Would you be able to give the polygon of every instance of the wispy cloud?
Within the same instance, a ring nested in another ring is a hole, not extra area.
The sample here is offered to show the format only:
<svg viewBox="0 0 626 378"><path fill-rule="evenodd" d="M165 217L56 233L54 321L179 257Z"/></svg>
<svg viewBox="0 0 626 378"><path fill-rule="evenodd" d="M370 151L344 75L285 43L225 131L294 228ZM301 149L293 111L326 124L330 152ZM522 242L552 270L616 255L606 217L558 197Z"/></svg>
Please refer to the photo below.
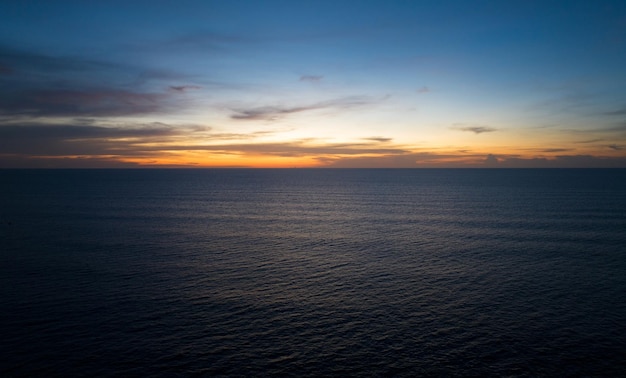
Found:
<svg viewBox="0 0 626 378"><path fill-rule="evenodd" d="M160 112L180 107L184 105L176 99L175 94L200 87L193 85L165 85L164 81L180 80L182 76L178 76L173 72L164 72L76 57L50 55L26 51L0 45L0 60L4 74L0 74L0 115L14 115L35 117L50 116L92 116L96 117L109 116L119 116ZM163 83L162 90L154 90L156 83Z"/></svg>
<svg viewBox="0 0 626 378"><path fill-rule="evenodd" d="M143 143L168 141L175 136L194 132L193 128L174 127L160 123L146 125L120 126L107 127L91 125L65 124L18 124L0 125L0 152L7 154L59 156L74 155L96 156L100 155L142 155L147 151L138 146Z"/></svg>
<svg viewBox="0 0 626 378"><path fill-rule="evenodd" d="M7 66L0 64L0 75L8 75L12 73L13 71L12 69Z"/></svg>
<svg viewBox="0 0 626 378"><path fill-rule="evenodd" d="M56 89L77 90L87 87L138 89L137 86L156 81L189 80L190 76L176 71L150 68L106 61L80 56L55 55L33 51L29 51L0 44L0 64L3 68L4 74L0 74L0 83L13 92L18 92L22 90L41 90Z"/></svg>
<svg viewBox="0 0 626 378"><path fill-rule="evenodd" d="M218 153L245 156L267 156L290 157L378 155L400 155L410 152L403 147L388 144L380 145L392 139L383 137L364 138L365 142L343 143L328 143L322 140L306 139L283 142L258 142L259 138L276 131L257 131L249 133L216 133L210 128L197 125L171 125L162 123L138 124L99 125L90 119L86 119L81 123L52 124L32 123L18 123L0 124L0 166L7 166L9 161L40 159L44 157L52 159L70 156L81 156L85 158L118 160L131 157L145 159L153 157L171 156L193 152L204 154Z"/></svg>
<svg viewBox="0 0 626 378"><path fill-rule="evenodd" d="M322 79L325 77L321 75L301 75L299 81L316 83L322 81Z"/></svg>
<svg viewBox="0 0 626 378"><path fill-rule="evenodd" d="M626 157L595 156L591 155L561 155L551 158L531 158L509 157L503 159L499 159L497 166L503 168L609 168L626 167Z"/></svg>
<svg viewBox="0 0 626 378"><path fill-rule="evenodd" d="M361 139L371 141L383 143L389 142L393 139L392 138L382 137L370 137Z"/></svg>
<svg viewBox="0 0 626 378"><path fill-rule="evenodd" d="M96 168L129 168L142 167L139 163L134 162L122 161L113 156L74 156L70 157L66 156L28 156L0 153L0 167L15 168L87 168L91 169Z"/></svg>
<svg viewBox="0 0 626 378"><path fill-rule="evenodd" d="M76 57L62 56L56 56L29 51L4 45L0 45L0 60L6 73L21 74L28 73L35 74L53 74L63 72L70 72L75 75L79 75L85 71L104 70L108 71L118 69L120 65ZM36 79L41 79L43 78L39 75Z"/></svg>
<svg viewBox="0 0 626 378"><path fill-rule="evenodd" d="M566 148L550 148L546 149L542 149L541 152L550 153L563 152L572 151L572 149Z"/></svg>
<svg viewBox="0 0 626 378"><path fill-rule="evenodd" d="M382 99L365 96L352 96L300 106L272 106L256 107L244 109L233 109L236 113L231 116L232 119L245 120L275 120L281 117L289 114L315 110L324 109L345 109L377 103L387 98L386 96Z"/></svg>
<svg viewBox="0 0 626 378"><path fill-rule="evenodd" d="M234 46L247 45L260 42L260 38L249 35L243 35L223 33L219 33L208 31L198 31L177 36L161 43L150 46L143 45L142 48L150 48L161 51L167 49L177 51L181 50L190 52L205 53L225 52L231 50Z"/></svg>
<svg viewBox="0 0 626 378"><path fill-rule="evenodd" d="M590 139L588 140L584 140L575 142L573 143L582 144L586 144L595 143L603 141L603 139Z"/></svg>
<svg viewBox="0 0 626 378"><path fill-rule="evenodd" d="M522 149L519 149L525 151L530 151L542 153L554 153L571 151L574 149L568 148L526 148Z"/></svg>
<svg viewBox="0 0 626 378"><path fill-rule="evenodd" d="M394 154L385 154L377 156L342 156L326 158L323 160L329 167L338 168L409 168L476 167L484 167L485 154L472 154L442 153L427 151L416 152L414 151L405 151L404 153Z"/></svg>
<svg viewBox="0 0 626 378"><path fill-rule="evenodd" d="M169 89L178 92L186 92L190 90L195 90L202 89L202 87L201 86L193 85L183 85L181 86L170 86Z"/></svg>
<svg viewBox="0 0 626 378"><path fill-rule="evenodd" d="M79 167L124 166L128 160L141 161L146 164L168 157L189 166L196 164L191 160L180 160L182 156L203 156L207 158L213 154L238 156L245 162L263 156L294 158L312 158L329 167L384 167L392 168L431 167L495 167L518 168L525 167L546 168L569 167L626 167L626 157L582 155L560 155L552 157L543 157L540 152L563 152L567 149L544 149L538 152L540 157L525 157L518 155L485 154L466 150L448 152L416 151L412 148L391 143L392 139L378 136L362 138L353 142L339 143L329 143L322 139L305 139L282 142L264 142L257 138L276 132L270 130L247 133L227 133L215 132L209 127L197 125L175 125L160 123L134 124L102 124L97 119L85 118L74 123L58 124L24 123L0 123L0 167ZM616 151L622 151L625 147L619 144L612 144L607 147Z"/></svg>
<svg viewBox="0 0 626 378"><path fill-rule="evenodd" d="M499 160L496 156L492 154L488 154L484 161L484 164L489 167L497 166L499 164Z"/></svg>
<svg viewBox="0 0 626 378"><path fill-rule="evenodd" d="M615 140L615 138L622 138L626 137L626 121L622 122L614 122L602 125L593 125L583 128L563 128L559 130L562 132L574 135L585 135L594 136L603 135L603 138L595 138L579 141L574 143L592 143L609 140Z"/></svg>
<svg viewBox="0 0 626 378"><path fill-rule="evenodd" d="M535 111L546 112L549 114L568 113L580 113L589 112L589 109L597 99L597 97L579 88L570 88L566 87L557 89L557 93L553 93L553 98L545 99L529 106L529 110Z"/></svg>
<svg viewBox="0 0 626 378"><path fill-rule="evenodd" d="M195 145L168 145L167 150L208 151L227 153L267 155L286 157L316 156L327 155L345 155L343 156L371 154L372 155L381 154L394 155L407 153L409 151L400 147L390 146L385 148L381 148L373 144L351 143L339 143L341 144L323 143L316 144L311 140L302 140L280 143L254 143Z"/></svg>
<svg viewBox="0 0 626 378"><path fill-rule="evenodd" d="M335 168L364 168L368 167L379 168L443 168L447 167L454 168L462 167L473 168L601 168L626 167L626 157L597 156L589 155L561 155L549 158L540 157L536 158L527 158L514 155L476 154L463 154L428 152L413 152L409 152L391 155L373 156L348 156L322 157L318 159L327 166Z"/></svg>
<svg viewBox="0 0 626 378"><path fill-rule="evenodd" d="M601 131L614 132L619 132L623 133L626 132L626 122L624 122L619 124L602 129L601 130Z"/></svg>
<svg viewBox="0 0 626 378"><path fill-rule="evenodd" d="M23 115L36 117L47 116L117 116L152 113L163 111L168 108L167 97L164 93L144 93L119 90L98 89L88 90L50 90L28 91L16 94L0 104L0 114L7 115Z"/></svg>
<svg viewBox="0 0 626 378"><path fill-rule="evenodd" d="M417 90L418 93L430 93L431 91L430 87L424 86L418 89Z"/></svg>
<svg viewBox="0 0 626 378"><path fill-rule="evenodd" d="M0 125L0 135L4 141L9 139L16 140L27 139L34 140L38 139L55 138L71 140L89 138L119 138L142 137L148 137L168 135L172 135L176 129L169 125L161 123L154 123L149 125L129 127L109 127L89 125L65 124L20 124Z"/></svg>
<svg viewBox="0 0 626 378"><path fill-rule="evenodd" d="M481 125L473 126L469 126L457 125L452 127L452 129L468 132L472 132L476 134L478 134L492 132L498 131L498 129L492 127L486 126L479 126Z"/></svg>
<svg viewBox="0 0 626 378"><path fill-rule="evenodd" d="M305 111L310 110L319 109L319 106L311 105L313 106L293 107L276 107L272 106L258 107L246 109L237 109L235 114L231 116L232 119L245 120L274 120L283 115Z"/></svg>
<svg viewBox="0 0 626 378"><path fill-rule="evenodd" d="M0 167L107 167L129 166L125 161L131 160L140 161L144 164L170 158L175 159L181 156L177 147L170 151L169 145L191 144L211 139L211 128L199 125L173 125L161 123L131 124L94 125L88 122L84 124L63 124L15 123L0 125ZM185 165L194 165L190 162Z"/></svg>
<svg viewBox="0 0 626 378"><path fill-rule="evenodd" d="M624 107L622 108L607 112L603 113L606 115L614 115L618 116L622 115L626 115L626 107Z"/></svg>
<svg viewBox="0 0 626 378"><path fill-rule="evenodd" d="M275 134L279 131L257 131L249 133L211 133L206 135L205 138L212 141L219 140L251 140L274 134Z"/></svg>

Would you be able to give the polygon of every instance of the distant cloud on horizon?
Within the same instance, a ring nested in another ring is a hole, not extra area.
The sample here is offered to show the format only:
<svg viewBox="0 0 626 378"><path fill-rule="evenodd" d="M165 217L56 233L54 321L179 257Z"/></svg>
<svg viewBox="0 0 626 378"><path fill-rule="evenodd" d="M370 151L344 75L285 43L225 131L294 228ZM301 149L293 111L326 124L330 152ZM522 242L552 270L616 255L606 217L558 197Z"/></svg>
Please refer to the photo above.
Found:
<svg viewBox="0 0 626 378"><path fill-rule="evenodd" d="M561 155L548 158L525 158L514 155L476 154L469 155L465 154L454 154L430 152L406 152L408 153L373 157L368 156L362 157L339 157L332 159L326 158L322 159L328 167L341 168L364 168L368 167L387 168L517 168L617 168L626 166L626 157L619 157L584 155Z"/></svg>
<svg viewBox="0 0 626 378"><path fill-rule="evenodd" d="M485 159L485 165L488 166L497 166L499 162L498 158L494 155L493 154L489 154Z"/></svg>

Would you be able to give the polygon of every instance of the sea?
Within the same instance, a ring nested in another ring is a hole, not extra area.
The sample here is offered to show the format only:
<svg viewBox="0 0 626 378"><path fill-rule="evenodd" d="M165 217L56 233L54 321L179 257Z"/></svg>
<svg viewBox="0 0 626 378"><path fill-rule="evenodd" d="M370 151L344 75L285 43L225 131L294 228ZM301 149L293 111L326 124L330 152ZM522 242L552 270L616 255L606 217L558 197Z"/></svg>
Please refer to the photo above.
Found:
<svg viewBox="0 0 626 378"><path fill-rule="evenodd" d="M148 376L155 377L332 377L617 377L626 375L626 169L120 169L52 170L0 170L0 377Z"/></svg>

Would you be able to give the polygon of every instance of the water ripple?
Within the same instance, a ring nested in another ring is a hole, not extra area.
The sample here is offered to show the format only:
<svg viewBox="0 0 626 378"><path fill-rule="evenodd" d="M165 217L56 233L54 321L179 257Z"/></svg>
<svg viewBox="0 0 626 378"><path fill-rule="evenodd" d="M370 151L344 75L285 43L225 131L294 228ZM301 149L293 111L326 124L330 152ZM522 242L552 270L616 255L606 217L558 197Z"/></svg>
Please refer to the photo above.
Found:
<svg viewBox="0 0 626 378"><path fill-rule="evenodd" d="M0 320L2 335L0 371L5 376L132 375L185 376L619 376L626 371L626 275L626 173L622 170L513 171L487 170L229 170L63 171L0 171Z"/></svg>

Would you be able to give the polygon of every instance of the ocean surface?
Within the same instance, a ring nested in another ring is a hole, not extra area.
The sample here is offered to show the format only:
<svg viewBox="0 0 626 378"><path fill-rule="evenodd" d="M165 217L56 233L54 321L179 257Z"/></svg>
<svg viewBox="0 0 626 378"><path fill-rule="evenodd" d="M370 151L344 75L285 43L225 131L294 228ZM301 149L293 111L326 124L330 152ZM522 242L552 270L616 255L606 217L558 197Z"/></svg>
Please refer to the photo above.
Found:
<svg viewBox="0 0 626 378"><path fill-rule="evenodd" d="M624 376L626 372L626 170L487 170L421 169L147 170L0 170L0 376L371 376Z"/></svg>

